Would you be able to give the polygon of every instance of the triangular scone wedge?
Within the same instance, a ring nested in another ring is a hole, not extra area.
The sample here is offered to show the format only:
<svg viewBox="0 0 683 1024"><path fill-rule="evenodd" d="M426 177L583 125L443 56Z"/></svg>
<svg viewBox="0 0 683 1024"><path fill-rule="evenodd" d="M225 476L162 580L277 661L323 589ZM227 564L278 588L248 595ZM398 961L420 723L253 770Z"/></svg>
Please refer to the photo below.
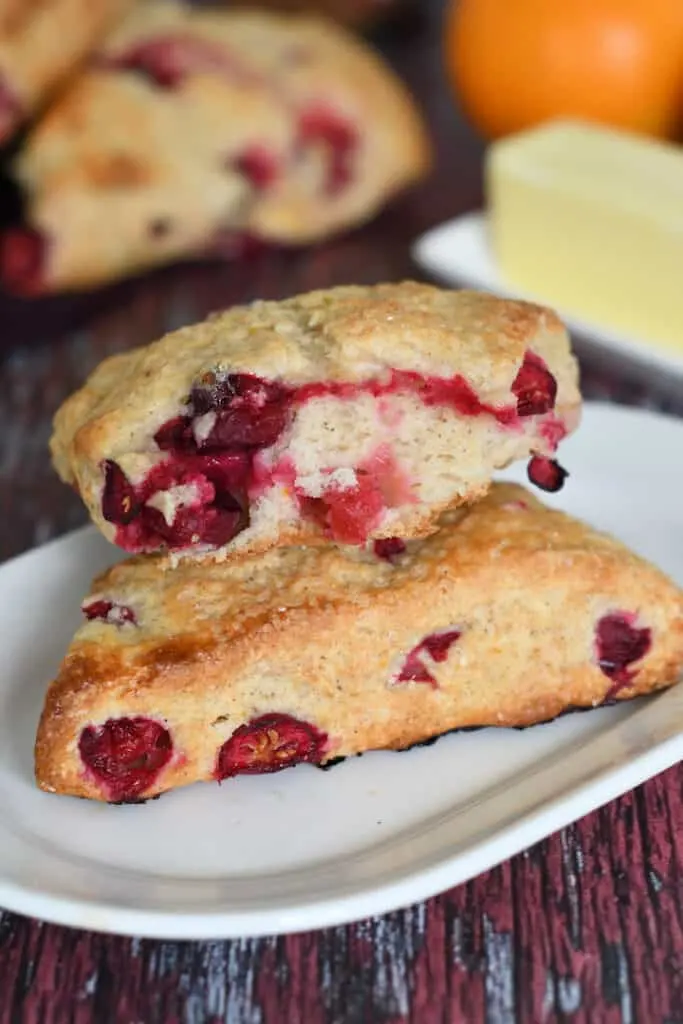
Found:
<svg viewBox="0 0 683 1024"><path fill-rule="evenodd" d="M168 549L194 555L208 551L213 557L328 539L355 545L386 536L414 537L430 532L440 512L484 494L494 470L534 452L548 457L578 422L580 407L576 365L564 326L549 309L479 293L447 290L406 282L368 287L341 287L235 309L170 335L153 345L108 359L58 411L51 446L60 477L77 487L94 521L107 538L131 553Z"/></svg>
<svg viewBox="0 0 683 1024"><path fill-rule="evenodd" d="M237 254L246 237L298 244L323 237L367 219L397 191L425 174L431 154L423 122L410 96L388 66L353 35L322 20L257 12L208 10L164 0L144 0L107 41L85 74L75 81L36 128L16 163L16 176L28 194L28 226L5 235L0 254L0 274L8 288L27 294L91 287L178 258Z"/></svg>
<svg viewBox="0 0 683 1024"><path fill-rule="evenodd" d="M499 484L478 504L443 517L438 532L423 541L384 543L364 553L327 547L279 550L227 563L184 563L172 571L159 559L143 558L121 563L99 578L83 606L86 617L48 693L36 740L36 779L44 790L109 801L137 801L195 781L278 770L302 762L319 763L377 748L401 749L459 727L524 726L553 718L564 711L633 697L676 683L683 668L683 594L663 574L612 539L559 512L546 509L520 486Z"/></svg>
<svg viewBox="0 0 683 1024"><path fill-rule="evenodd" d="M134 5L132 0L5 0L0 1L0 144L5 143L20 125L34 114L68 75L72 74L115 24Z"/></svg>

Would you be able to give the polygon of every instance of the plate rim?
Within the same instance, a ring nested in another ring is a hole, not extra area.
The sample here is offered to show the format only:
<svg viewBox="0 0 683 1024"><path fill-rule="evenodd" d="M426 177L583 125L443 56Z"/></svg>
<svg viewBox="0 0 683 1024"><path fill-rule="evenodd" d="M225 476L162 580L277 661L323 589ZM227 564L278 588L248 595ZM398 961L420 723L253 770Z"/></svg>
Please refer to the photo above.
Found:
<svg viewBox="0 0 683 1024"><path fill-rule="evenodd" d="M465 847L445 856L439 847L435 853L436 860L399 867L385 884L368 886L349 883L352 891L336 890L338 894L271 908L182 911L175 909L130 908L100 899L54 894L42 882L30 887L5 876L6 869L0 861L0 907L62 925L106 933L162 939L221 939L295 933L323 927L336 926L405 907L469 880L677 763L683 756L683 716L666 713L670 703L683 703L681 687L675 687L648 699L621 720L611 720L584 742L592 752L605 745L605 736L617 735L632 723L661 719L665 734L656 743L615 764L602 762L595 776L574 781L527 807L514 823L485 829ZM683 429L683 420L671 414L644 408L592 401L585 403L585 414L620 420L647 420L660 427ZM98 531L90 524L25 551L0 565L0 570L27 559L38 558L51 547ZM526 785L524 776L551 759L548 754L493 786L493 797L485 797L487 803ZM380 844L401 846L413 825L358 851L370 857ZM554 772L576 754L568 746L551 763ZM437 815L454 825L453 805ZM104 868L105 875L121 869ZM127 873L142 876L130 868ZM421 828L431 817L418 823ZM305 866L293 870L307 871Z"/></svg>

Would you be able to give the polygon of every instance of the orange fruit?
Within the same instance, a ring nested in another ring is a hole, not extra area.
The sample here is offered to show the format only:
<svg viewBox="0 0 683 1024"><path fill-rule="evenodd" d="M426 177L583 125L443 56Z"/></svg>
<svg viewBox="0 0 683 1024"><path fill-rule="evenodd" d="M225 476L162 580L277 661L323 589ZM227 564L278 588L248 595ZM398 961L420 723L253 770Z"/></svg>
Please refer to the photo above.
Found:
<svg viewBox="0 0 683 1024"><path fill-rule="evenodd" d="M498 137L558 116L577 117L661 137L675 134L683 112L683 0L453 0L445 24L445 54L448 71L466 116L486 138Z"/></svg>

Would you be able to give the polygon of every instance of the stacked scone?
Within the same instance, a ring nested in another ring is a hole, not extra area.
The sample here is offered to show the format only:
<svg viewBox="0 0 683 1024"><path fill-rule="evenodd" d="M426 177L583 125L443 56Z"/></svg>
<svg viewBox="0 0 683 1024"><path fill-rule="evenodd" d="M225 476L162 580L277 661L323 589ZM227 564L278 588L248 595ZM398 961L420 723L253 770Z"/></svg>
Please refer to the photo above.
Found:
<svg viewBox="0 0 683 1024"><path fill-rule="evenodd" d="M36 777L43 789L113 802L143 800L189 782L274 771L307 761L321 766L351 754L379 748L401 749L466 725L529 725L568 710L635 696L676 682L683 665L683 595L663 574L610 538L544 505L519 485L490 483L495 470L528 458L530 479L549 491L560 488L565 475L554 453L581 415L576 364L562 323L548 309L467 291L445 291L409 282L371 287L345 287L234 309L103 363L57 413L51 451L60 476L77 489L104 536L135 556L98 577L83 604L84 620L48 693L36 743Z"/></svg>

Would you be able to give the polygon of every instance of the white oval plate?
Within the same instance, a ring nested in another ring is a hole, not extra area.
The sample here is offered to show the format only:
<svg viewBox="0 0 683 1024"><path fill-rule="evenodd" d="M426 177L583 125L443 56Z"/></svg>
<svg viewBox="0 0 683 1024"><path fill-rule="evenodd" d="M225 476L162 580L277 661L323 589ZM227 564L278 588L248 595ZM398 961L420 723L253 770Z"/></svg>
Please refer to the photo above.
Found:
<svg viewBox="0 0 683 1024"><path fill-rule="evenodd" d="M423 899L476 875L683 758L683 686L647 701L571 715L525 731L491 729L445 736L432 746L401 753L375 753L348 760L326 773L304 765L277 775L239 778L221 786L201 783L141 806L109 806L39 793L32 780L32 742L44 692L79 621L79 604L93 574L116 559L114 551L91 529L82 530L10 562L0 568L0 627L3 656L0 684L0 906L38 917L89 929L155 937L206 938L288 932L341 923L390 910ZM572 473L563 491L548 501L608 529L683 582L683 477L680 473L683 421L615 407L587 406L582 430L563 445L562 461ZM523 467L505 475L523 480Z"/></svg>
<svg viewBox="0 0 683 1024"><path fill-rule="evenodd" d="M525 293L506 284L491 249L488 238L486 214L481 210L464 215L433 228L417 239L412 248L412 259L432 276L447 283L480 288L505 297L520 297L543 303L548 301L541 295ZM581 336L584 344L588 344L602 355L615 355L645 369L683 377L683 357L647 339L629 336L575 316L570 309L558 310L569 330Z"/></svg>

